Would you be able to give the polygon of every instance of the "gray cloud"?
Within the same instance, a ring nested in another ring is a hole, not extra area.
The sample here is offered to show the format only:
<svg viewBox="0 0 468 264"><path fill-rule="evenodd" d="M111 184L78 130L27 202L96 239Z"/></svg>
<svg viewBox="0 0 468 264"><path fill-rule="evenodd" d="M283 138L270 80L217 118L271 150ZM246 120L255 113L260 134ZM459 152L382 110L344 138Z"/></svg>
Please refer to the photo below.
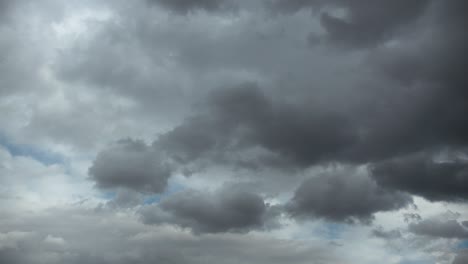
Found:
<svg viewBox="0 0 468 264"><path fill-rule="evenodd" d="M58 263L85 264L136 263L140 264L161 263L203 264L210 263L234 264L240 261L244 263L286 263L303 264L310 263L311 255L317 263L330 264L339 263L340 257L336 255L333 248L316 243L307 243L284 239L275 239L267 235L255 234L213 234L202 236L195 236L189 233L168 228L143 225L134 219L131 214L126 214L122 212L100 211L81 208L56 208L39 215L34 215L29 213L19 214L21 221L1 219L2 223L0 230L0 243L6 243L12 245L4 247L0 244L0 259L1 263L24 264L54 264ZM57 240L63 239L63 245L54 244L47 238L51 233ZM4 229L14 230L34 228L34 232L25 232L15 231L4 233Z"/></svg>
<svg viewBox="0 0 468 264"><path fill-rule="evenodd" d="M369 227L346 226L346 236L340 237L341 230L328 232L341 247L327 247L329 237L310 235L310 226L326 226L335 221L370 222L375 213L387 211L374 219L377 224L405 225L400 216L390 212L411 203L411 193L431 200L421 201L420 216L441 209L430 201L447 201L446 207L465 206L449 202L466 202L466 162L458 157L442 163L432 161L432 155L412 159L420 152L433 153L441 149L460 150L461 157L468 144L466 73L466 1L301 0L273 1L279 15L261 5L266 1L159 0L125 1L0 1L0 142L6 149L0 159L0 177L4 183L0 188L0 263L103 263L318 263L369 262L396 257L402 261L436 256L441 263L451 263L455 239L436 239L429 235L405 236L387 241L390 250L366 236ZM182 188L211 188L230 181L237 184L236 190L214 192L186 191L174 195L165 192L159 204L143 205L144 193L162 193L171 175ZM279 230L270 230L283 207L267 205L262 196L287 207L290 217L322 220L307 223L280 218L286 224ZM316 176L316 171L330 166L373 166L372 177L333 169L330 174ZM419 214L405 214L410 226L423 233ZM457 227L454 222L443 222L437 232L453 235ZM60 153L51 166L40 164L48 151ZM373 235L384 238L398 237L396 232L375 229ZM70 204L81 206L89 203L94 210L59 210ZM136 140L121 140L106 148L105 144L125 137L144 138L146 143ZM94 190L86 179L86 164L91 164L89 179L99 188ZM364 249L366 258L356 261L355 248ZM15 230L33 231L26 237L15 237ZM101 192L116 191L116 196L109 200ZM311 45L307 37L319 39L319 45ZM311 177L294 192L294 187L306 177ZM465 260L460 251L456 263ZM146 226L138 216L152 223ZM457 222L463 229L467 223Z"/></svg>
<svg viewBox="0 0 468 264"><path fill-rule="evenodd" d="M453 264L463 264L468 262L468 251L466 250L461 250L456 256L452 263Z"/></svg>
<svg viewBox="0 0 468 264"><path fill-rule="evenodd" d="M278 0L273 2L273 6L275 10L294 11L304 8L312 8L316 10L322 10L320 20L322 25L327 31L327 39L333 43L340 46L351 47L367 47L379 44L393 37L397 32L402 30L421 16L430 1L428 0L407 1L401 0L389 2L384 0L377 1L367 0L357 0L353 1L339 0L330 1L316 0ZM335 15L323 10L331 10L335 11L340 8L344 9L344 17Z"/></svg>
<svg viewBox="0 0 468 264"><path fill-rule="evenodd" d="M206 109L188 119L184 123L158 138L154 144L156 148L161 147L178 160L186 162L214 153L218 157L231 152L253 147L261 147L280 156L286 161L302 166L307 166L318 162L336 159L345 148L354 143L355 136L346 118L335 113L312 107L300 107L283 103L276 103L267 97L259 87L254 84L246 84L234 88L217 91L207 100Z"/></svg>
<svg viewBox="0 0 468 264"><path fill-rule="evenodd" d="M97 186L101 188L126 188L138 191L147 192L163 192L167 184L167 181L171 174L171 170L168 164L164 162L158 153L141 141L129 139L125 139L117 142L108 148L100 152L93 163L89 170L90 177L95 181Z"/></svg>
<svg viewBox="0 0 468 264"><path fill-rule="evenodd" d="M395 189L410 192L421 196L431 201L456 201L468 199L468 195L466 191L468 187L468 162L460 160L441 162L436 162L431 155L424 153L382 162L375 164L371 170L373 178L382 186L386 188Z"/></svg>
<svg viewBox="0 0 468 264"><path fill-rule="evenodd" d="M462 224L456 220L425 219L417 223L413 223L409 225L409 231L418 235L431 236L429 237L452 238L464 239L468 238L468 229L462 226Z"/></svg>
<svg viewBox="0 0 468 264"><path fill-rule="evenodd" d="M126 189L119 189L116 193L115 197L111 200L106 203L106 207L107 206L112 209L125 208L130 208L143 204L144 200L142 194L132 190Z"/></svg>
<svg viewBox="0 0 468 264"><path fill-rule="evenodd" d="M347 221L352 222L357 220L365 222L371 221L374 213L382 211L388 211L400 209L412 203L412 197L404 193L389 191L378 186L375 181L368 177L365 173L350 170L345 172L340 172L320 175L309 179L303 182L295 192L294 196L287 206L287 208L291 215L301 218L306 218L310 217L323 218L333 221Z"/></svg>
<svg viewBox="0 0 468 264"><path fill-rule="evenodd" d="M404 221L407 222L419 221L423 219L422 218L419 214L415 213L404 213L403 216Z"/></svg>
<svg viewBox="0 0 468 264"><path fill-rule="evenodd" d="M468 228L468 221L462 221L461 223L464 227Z"/></svg>
<svg viewBox="0 0 468 264"><path fill-rule="evenodd" d="M402 237L402 233L398 230L389 230L387 231L382 229L384 228L381 227L379 227L372 230L371 234L376 237L381 238L386 240L397 239Z"/></svg>
<svg viewBox="0 0 468 264"><path fill-rule="evenodd" d="M151 3L155 3L160 5L168 9L178 13L185 14L190 13L188 12L201 9L208 11L216 11L221 9L229 0L147 0Z"/></svg>
<svg viewBox="0 0 468 264"><path fill-rule="evenodd" d="M259 229L266 228L269 222L273 222L274 213L269 205L265 203L261 197L257 195L238 190L222 190L212 194L203 193L199 191L187 190L170 196L164 199L160 204L143 207L140 212L144 223L149 224L154 224L167 223L189 228L195 233L243 232L246 232L253 229Z"/></svg>
<svg viewBox="0 0 468 264"><path fill-rule="evenodd" d="M395 87L402 87L403 94L396 96L393 104L397 104L397 100L405 102L400 109L384 110L384 114L381 120L391 121L386 124L382 121L383 129L390 129L411 148L418 149L444 145L455 146L466 146L468 142L468 127L465 121L468 109L465 103L468 97L465 87L468 83L464 70L467 66L467 62L459 55L467 52L468 42L468 37L463 25L467 23L466 13L468 6L465 1L434 1L418 31L411 37L401 39L398 45L384 48L370 55L376 67L381 69L388 81L395 82ZM401 121L392 122L392 116L401 118ZM430 28L431 34L427 33Z"/></svg>

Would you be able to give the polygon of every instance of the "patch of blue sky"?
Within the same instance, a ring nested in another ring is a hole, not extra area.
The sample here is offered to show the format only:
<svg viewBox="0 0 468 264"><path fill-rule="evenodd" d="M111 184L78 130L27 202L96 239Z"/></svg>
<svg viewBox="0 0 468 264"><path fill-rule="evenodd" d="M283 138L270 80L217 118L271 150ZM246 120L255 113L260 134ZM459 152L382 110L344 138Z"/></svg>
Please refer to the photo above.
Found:
<svg viewBox="0 0 468 264"><path fill-rule="evenodd" d="M117 192L115 191L108 191L100 193L99 198L107 200L111 200L115 198L117 194Z"/></svg>
<svg viewBox="0 0 468 264"><path fill-rule="evenodd" d="M457 244L457 249L467 249L468 247L468 240L462 240L461 242Z"/></svg>
<svg viewBox="0 0 468 264"><path fill-rule="evenodd" d="M0 132L0 145L6 149L7 149L9 153L13 156L18 156L29 157L36 160L44 165L63 164L65 163L65 158L61 155L48 150L44 150L31 145L17 144L7 138L4 134Z"/></svg>
<svg viewBox="0 0 468 264"><path fill-rule="evenodd" d="M175 183L169 179L168 186L164 192L160 194L158 194L146 196L143 202L143 204L147 205L151 204L158 203L162 200L161 199L172 194L176 193L185 189L182 185Z"/></svg>
<svg viewBox="0 0 468 264"><path fill-rule="evenodd" d="M319 229L319 233L324 237L331 240L340 239L342 234L347 228L347 224L333 223L326 223Z"/></svg>
<svg viewBox="0 0 468 264"><path fill-rule="evenodd" d="M430 260L425 259L421 260L413 260L405 259L401 261L400 260L399 264L435 264L435 262Z"/></svg>
<svg viewBox="0 0 468 264"><path fill-rule="evenodd" d="M293 235L294 239L298 239L302 240L303 239L307 240L312 238L313 239L319 238L333 241L335 240L339 240L342 238L342 234L349 228L347 224L333 223L322 222L317 226L314 224L305 224L304 228L298 233Z"/></svg>
<svg viewBox="0 0 468 264"><path fill-rule="evenodd" d="M186 188L181 185L173 182L174 181L169 180L168 185L166 189L163 193L159 194L146 195L143 200L143 204L146 205L157 203L158 203L165 197L183 190ZM109 200L113 200L117 195L117 191L101 191L98 196L100 199Z"/></svg>

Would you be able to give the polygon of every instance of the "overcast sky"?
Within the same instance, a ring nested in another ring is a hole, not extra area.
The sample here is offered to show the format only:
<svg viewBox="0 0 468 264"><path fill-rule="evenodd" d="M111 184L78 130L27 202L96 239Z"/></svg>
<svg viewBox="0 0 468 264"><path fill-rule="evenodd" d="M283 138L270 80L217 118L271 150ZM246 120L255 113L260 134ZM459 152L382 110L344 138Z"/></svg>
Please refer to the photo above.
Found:
<svg viewBox="0 0 468 264"><path fill-rule="evenodd" d="M317 264L468 264L468 40L468 0L199 0L0 0L0 264Z"/></svg>

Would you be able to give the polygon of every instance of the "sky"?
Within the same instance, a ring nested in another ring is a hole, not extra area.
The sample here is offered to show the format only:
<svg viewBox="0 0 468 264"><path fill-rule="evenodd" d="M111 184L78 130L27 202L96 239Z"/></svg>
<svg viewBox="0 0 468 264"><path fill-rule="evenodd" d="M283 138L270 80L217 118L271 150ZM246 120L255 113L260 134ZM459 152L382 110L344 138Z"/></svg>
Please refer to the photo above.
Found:
<svg viewBox="0 0 468 264"><path fill-rule="evenodd" d="M464 54L468 54L468 1L462 0L129 0L0 0L0 263L11 264L286 264L468 264L468 65Z"/></svg>

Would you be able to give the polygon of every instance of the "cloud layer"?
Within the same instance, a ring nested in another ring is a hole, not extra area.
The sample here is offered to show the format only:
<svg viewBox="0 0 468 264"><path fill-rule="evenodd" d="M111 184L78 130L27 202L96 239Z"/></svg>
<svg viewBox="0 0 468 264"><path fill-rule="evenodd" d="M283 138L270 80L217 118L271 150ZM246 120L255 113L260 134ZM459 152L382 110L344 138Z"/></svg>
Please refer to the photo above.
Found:
<svg viewBox="0 0 468 264"><path fill-rule="evenodd" d="M463 0L442 1L430 0L399 1L369 0L215 0L59 1L0 1L0 263L206 263L376 263L384 259L393 264L416 263L460 264L466 262L468 178L468 101L466 69L468 3Z"/></svg>

